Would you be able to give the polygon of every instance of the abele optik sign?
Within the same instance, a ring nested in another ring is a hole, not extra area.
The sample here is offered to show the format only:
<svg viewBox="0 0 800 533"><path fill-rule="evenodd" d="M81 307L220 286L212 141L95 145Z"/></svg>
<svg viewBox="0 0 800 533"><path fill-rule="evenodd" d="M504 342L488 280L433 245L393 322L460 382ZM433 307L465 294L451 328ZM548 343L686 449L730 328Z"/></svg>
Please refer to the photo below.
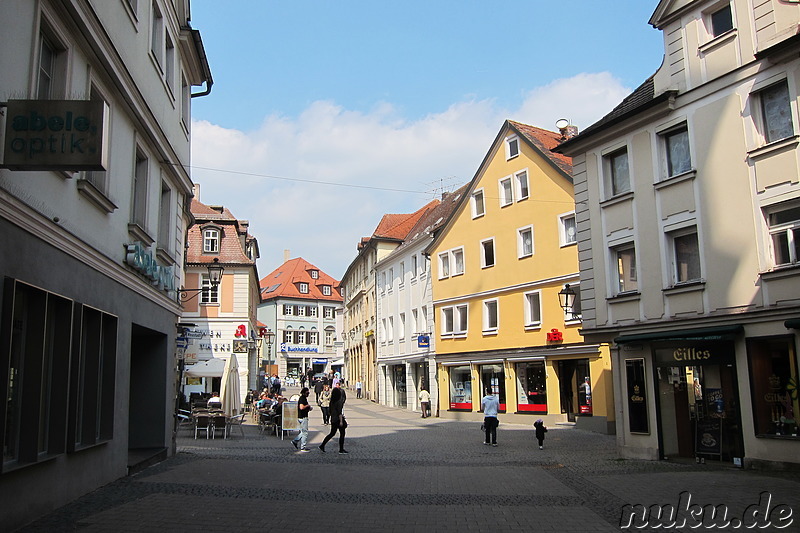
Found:
<svg viewBox="0 0 800 533"><path fill-rule="evenodd" d="M7 104L7 115L4 142L4 153L2 166L14 170L107 170L107 105L101 101L65 100L9 100Z"/></svg>

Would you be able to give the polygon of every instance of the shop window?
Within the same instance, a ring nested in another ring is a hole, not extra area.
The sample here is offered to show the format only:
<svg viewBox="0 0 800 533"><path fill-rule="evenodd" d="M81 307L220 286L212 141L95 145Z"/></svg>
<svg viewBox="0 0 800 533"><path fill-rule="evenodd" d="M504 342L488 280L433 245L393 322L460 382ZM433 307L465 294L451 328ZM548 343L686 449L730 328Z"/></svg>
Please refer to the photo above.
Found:
<svg viewBox="0 0 800 533"><path fill-rule="evenodd" d="M486 364L480 366L481 383L482 393L490 392L498 397L500 405L499 410L503 412L506 410L506 395L504 370L502 364Z"/></svg>
<svg viewBox="0 0 800 533"><path fill-rule="evenodd" d="M546 370L544 361L537 361L533 362L525 362L516 364L517 396L518 412L524 412L546 414L547 410Z"/></svg>
<svg viewBox="0 0 800 533"><path fill-rule="evenodd" d="M626 389L629 431L633 433L649 434L649 423L647 391L647 386L645 376L645 364L644 359L630 359L625 360L626 380Z"/></svg>
<svg viewBox="0 0 800 533"><path fill-rule="evenodd" d="M747 344L755 435L771 435L798 436L798 416L800 416L800 405L798 401L798 377L797 358L792 336L767 339L748 339Z"/></svg>
<svg viewBox="0 0 800 533"><path fill-rule="evenodd" d="M454 366L449 368L450 386L450 410L472 410L471 370L468 364L463 366Z"/></svg>

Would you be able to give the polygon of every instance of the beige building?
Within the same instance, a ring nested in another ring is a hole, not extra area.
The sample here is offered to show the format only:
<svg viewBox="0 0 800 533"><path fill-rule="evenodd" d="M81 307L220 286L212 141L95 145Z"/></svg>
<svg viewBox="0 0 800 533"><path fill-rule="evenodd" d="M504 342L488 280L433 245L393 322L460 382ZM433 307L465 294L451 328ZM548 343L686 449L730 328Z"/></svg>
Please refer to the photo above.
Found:
<svg viewBox="0 0 800 533"><path fill-rule="evenodd" d="M800 325L800 210L798 93L800 89L800 5L782 0L748 1L662 0L649 21L664 37L665 59L654 75L605 117L556 149L573 158L584 333L587 342L612 342L618 445L625 456L655 459L702 458L747 466L793 463L800 461L798 429L798 329Z"/></svg>

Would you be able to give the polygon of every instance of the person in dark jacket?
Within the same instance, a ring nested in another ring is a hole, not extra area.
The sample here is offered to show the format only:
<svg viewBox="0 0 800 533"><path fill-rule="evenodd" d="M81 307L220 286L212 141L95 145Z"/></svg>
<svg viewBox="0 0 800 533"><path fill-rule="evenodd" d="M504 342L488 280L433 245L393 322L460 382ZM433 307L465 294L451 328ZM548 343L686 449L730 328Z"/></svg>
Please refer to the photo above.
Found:
<svg viewBox="0 0 800 533"><path fill-rule="evenodd" d="M345 454L349 453L344 447L347 423L344 417L343 410L344 404L346 400L346 395L338 383L331 392L330 407L330 415L331 431L324 439L319 448L325 454L325 446L339 431L339 454Z"/></svg>
<svg viewBox="0 0 800 533"><path fill-rule="evenodd" d="M534 424L535 431L535 435L538 441L539 449L543 449L543 444L546 432L548 431L544 424L542 419L538 419Z"/></svg>

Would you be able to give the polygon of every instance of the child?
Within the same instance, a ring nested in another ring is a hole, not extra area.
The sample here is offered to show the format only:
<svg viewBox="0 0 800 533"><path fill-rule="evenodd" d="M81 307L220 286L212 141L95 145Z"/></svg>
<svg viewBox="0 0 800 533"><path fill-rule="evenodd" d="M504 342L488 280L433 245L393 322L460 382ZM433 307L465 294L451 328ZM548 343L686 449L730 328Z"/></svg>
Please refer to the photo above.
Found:
<svg viewBox="0 0 800 533"><path fill-rule="evenodd" d="M535 434L539 444L539 450L543 449L543 442L545 437L545 433L548 431L544 424L542 419L538 419L534 424Z"/></svg>

